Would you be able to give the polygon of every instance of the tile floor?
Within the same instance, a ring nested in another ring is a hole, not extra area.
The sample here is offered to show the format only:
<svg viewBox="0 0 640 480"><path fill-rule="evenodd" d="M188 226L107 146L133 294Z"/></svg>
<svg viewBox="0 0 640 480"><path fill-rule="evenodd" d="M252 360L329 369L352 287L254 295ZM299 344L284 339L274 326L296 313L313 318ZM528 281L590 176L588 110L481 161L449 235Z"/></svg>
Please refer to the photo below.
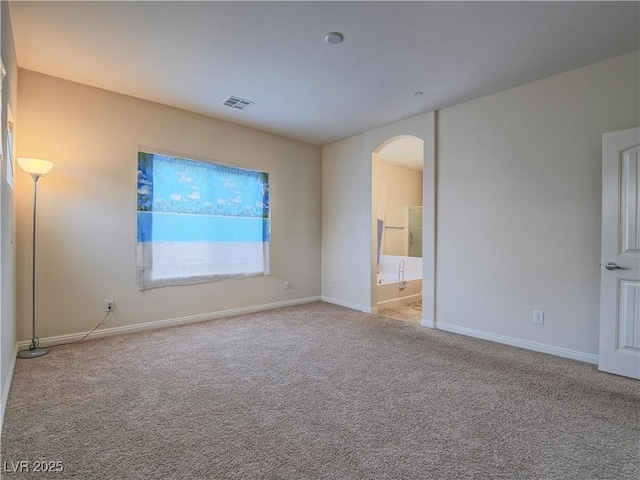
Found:
<svg viewBox="0 0 640 480"><path fill-rule="evenodd" d="M378 315L395 319L416 322L420 323L422 316L422 301L416 302L399 306L387 308L388 309L379 310Z"/></svg>

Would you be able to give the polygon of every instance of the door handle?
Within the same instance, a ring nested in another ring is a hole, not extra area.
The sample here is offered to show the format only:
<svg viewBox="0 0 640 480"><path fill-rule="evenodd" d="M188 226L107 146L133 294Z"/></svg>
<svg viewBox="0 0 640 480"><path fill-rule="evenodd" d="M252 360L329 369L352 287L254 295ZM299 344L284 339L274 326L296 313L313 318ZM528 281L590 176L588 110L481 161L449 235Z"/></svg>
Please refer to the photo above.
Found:
<svg viewBox="0 0 640 480"><path fill-rule="evenodd" d="M605 268L608 270L615 270L617 269L624 270L624 268L620 267L615 263L613 262L608 262L605 264Z"/></svg>

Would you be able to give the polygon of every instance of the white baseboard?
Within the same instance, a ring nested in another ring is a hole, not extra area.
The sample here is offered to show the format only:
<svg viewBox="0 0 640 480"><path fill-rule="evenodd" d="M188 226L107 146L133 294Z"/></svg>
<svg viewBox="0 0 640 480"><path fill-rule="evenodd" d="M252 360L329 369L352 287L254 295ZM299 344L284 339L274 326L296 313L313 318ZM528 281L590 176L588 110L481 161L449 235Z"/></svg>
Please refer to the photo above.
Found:
<svg viewBox="0 0 640 480"><path fill-rule="evenodd" d="M434 329L436 328L436 323L432 320L428 320L424 318L422 318L420 323L421 325L421 326Z"/></svg>
<svg viewBox="0 0 640 480"><path fill-rule="evenodd" d="M435 328L442 330L482 339L539 352L592 364L598 364L599 359L597 355L590 354L563 348L511 337L468 328L441 322L436 322Z"/></svg>
<svg viewBox="0 0 640 480"><path fill-rule="evenodd" d="M373 313L373 307L367 307L357 304L326 296L323 295L321 298L321 301L341 306L366 313Z"/></svg>
<svg viewBox="0 0 640 480"><path fill-rule="evenodd" d="M2 390L2 395L0 401L0 434L2 431L3 421L7 403L8 397L16 362L19 347L17 343L12 354L11 361L7 375Z"/></svg>
<svg viewBox="0 0 640 480"><path fill-rule="evenodd" d="M165 327L198 322L238 315L253 313L273 309L316 302L322 299L317 296L253 306L195 315L148 322L140 324L106 328L97 330L90 335L91 339L150 330ZM43 347L73 342L79 340L85 336L88 332L78 333L41 338L38 345ZM29 339L18 343L18 347L23 348L28 346L31 342Z"/></svg>

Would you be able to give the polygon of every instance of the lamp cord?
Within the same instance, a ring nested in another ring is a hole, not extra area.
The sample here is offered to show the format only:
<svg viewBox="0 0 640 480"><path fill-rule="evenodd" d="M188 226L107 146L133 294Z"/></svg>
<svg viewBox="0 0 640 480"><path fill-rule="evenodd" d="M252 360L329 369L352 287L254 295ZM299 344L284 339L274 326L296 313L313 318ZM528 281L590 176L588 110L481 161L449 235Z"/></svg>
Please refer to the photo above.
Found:
<svg viewBox="0 0 640 480"><path fill-rule="evenodd" d="M47 345L47 348L59 346L64 345L69 345L81 342L87 338L90 335L101 325L103 325L107 318L113 311L114 310L109 310L99 323L89 332L80 339L75 341L61 344ZM38 341L39 343L39 338Z"/></svg>

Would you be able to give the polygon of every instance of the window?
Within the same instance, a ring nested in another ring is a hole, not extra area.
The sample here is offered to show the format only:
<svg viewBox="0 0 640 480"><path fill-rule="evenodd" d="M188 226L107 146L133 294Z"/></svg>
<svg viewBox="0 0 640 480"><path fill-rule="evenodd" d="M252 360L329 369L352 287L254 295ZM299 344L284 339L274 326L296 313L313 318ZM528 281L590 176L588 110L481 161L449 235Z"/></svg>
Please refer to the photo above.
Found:
<svg viewBox="0 0 640 480"><path fill-rule="evenodd" d="M137 208L137 282L140 289L171 285L198 283L223 279L269 274L269 186L267 173L154 153L138 152Z"/></svg>

